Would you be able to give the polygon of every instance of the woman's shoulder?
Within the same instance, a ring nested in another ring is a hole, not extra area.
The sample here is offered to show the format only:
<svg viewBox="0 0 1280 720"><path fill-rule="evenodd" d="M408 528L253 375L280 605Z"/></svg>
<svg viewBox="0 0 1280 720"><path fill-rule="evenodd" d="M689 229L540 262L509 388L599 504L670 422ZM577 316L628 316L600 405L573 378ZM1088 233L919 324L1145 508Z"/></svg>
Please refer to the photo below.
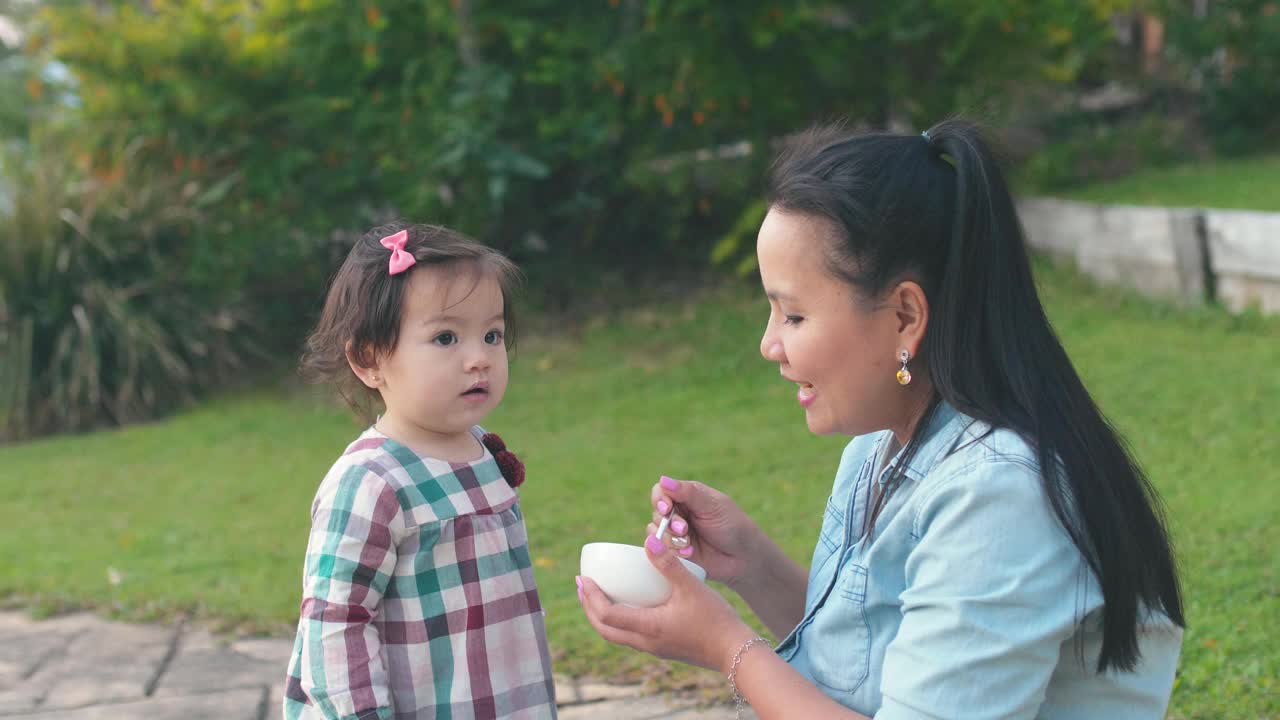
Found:
<svg viewBox="0 0 1280 720"><path fill-rule="evenodd" d="M977 525L992 531L997 527L1007 537L1019 537L1021 542L1059 546L1066 553L1072 552L1070 537L1057 518L1057 510L1049 495L1035 448L1017 433L1006 428L995 428L981 421L969 420L947 452L943 453L921 478L908 499L914 531L919 538L930 528L969 532Z"/></svg>
<svg viewBox="0 0 1280 720"><path fill-rule="evenodd" d="M943 475L994 464L1008 464L1021 466L1038 476L1040 464L1036 451L1032 444L1015 431L1005 428L995 427L983 421L967 418L964 427L952 449L941 458L936 467L936 472Z"/></svg>

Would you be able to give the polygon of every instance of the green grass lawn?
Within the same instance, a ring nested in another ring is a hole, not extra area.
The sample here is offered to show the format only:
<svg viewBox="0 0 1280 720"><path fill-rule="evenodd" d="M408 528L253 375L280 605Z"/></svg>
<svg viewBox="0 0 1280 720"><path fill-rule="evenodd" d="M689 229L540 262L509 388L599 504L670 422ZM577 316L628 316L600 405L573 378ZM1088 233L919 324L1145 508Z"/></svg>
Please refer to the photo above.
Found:
<svg viewBox="0 0 1280 720"><path fill-rule="evenodd" d="M1200 207L1280 211L1280 156L1272 155L1253 158L1208 161L1200 163L1143 170L1111 182L1094 184L1064 195L1072 199L1115 204L1152 205L1180 207Z"/></svg>
<svg viewBox="0 0 1280 720"><path fill-rule="evenodd" d="M648 517L648 488L662 473L709 482L733 494L800 561L812 550L842 440L809 436L791 388L755 351L767 308L755 288L728 288L677 299L521 343L506 402L489 422L526 461L530 475L522 493L558 671L574 674L660 678L672 683L708 679L605 644L591 632L578 607L573 579L582 542L598 540L641 542ZM87 604L129 618L161 618L182 610L238 628L288 634L296 617L310 498L325 469L359 428L343 411L282 381L280 387L230 395L163 422L0 449L0 598L49 609ZM1092 287L1070 272L1041 267L1045 296L1055 323L1101 405L1126 435L1167 501L1184 573L1189 622L1171 714L1175 718L1254 718L1280 716L1280 653L1274 641L1280 610L1280 473L1280 321L1208 310L1181 311Z"/></svg>

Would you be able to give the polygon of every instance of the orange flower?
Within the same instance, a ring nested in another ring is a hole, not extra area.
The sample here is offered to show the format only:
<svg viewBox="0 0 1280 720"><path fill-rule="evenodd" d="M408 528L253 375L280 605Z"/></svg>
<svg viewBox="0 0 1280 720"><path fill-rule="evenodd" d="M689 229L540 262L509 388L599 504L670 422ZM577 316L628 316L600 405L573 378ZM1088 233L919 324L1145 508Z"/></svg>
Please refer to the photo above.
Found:
<svg viewBox="0 0 1280 720"><path fill-rule="evenodd" d="M692 119L695 126L701 126L705 121L705 113L701 111L695 111L692 116Z"/></svg>

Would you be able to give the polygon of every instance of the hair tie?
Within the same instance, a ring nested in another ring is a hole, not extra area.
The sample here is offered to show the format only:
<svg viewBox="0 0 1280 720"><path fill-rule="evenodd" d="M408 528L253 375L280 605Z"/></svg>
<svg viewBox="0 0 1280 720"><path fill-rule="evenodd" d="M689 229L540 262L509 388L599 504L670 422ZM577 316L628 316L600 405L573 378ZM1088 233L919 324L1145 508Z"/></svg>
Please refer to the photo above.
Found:
<svg viewBox="0 0 1280 720"><path fill-rule="evenodd" d="M511 452L506 448L505 444L497 434L487 433L482 436L481 441L493 455L505 480L513 489L519 487L525 481L525 471L524 464Z"/></svg>

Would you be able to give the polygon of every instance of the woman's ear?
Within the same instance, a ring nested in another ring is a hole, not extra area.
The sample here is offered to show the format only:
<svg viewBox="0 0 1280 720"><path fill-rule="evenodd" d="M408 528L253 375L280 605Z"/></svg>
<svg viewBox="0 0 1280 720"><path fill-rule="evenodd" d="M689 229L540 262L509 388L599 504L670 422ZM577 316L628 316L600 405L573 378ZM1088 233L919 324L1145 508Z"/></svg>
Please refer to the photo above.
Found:
<svg viewBox="0 0 1280 720"><path fill-rule="evenodd" d="M345 349L345 356L352 371L368 388L377 390L382 384L383 379L378 367L377 360L373 353L367 348L362 352L356 353L352 344L349 340Z"/></svg>
<svg viewBox="0 0 1280 720"><path fill-rule="evenodd" d="M921 286L916 281L906 280L901 282L891 291L890 300L895 309L899 347L907 350L911 357L915 357L924 338L929 318L928 300Z"/></svg>

